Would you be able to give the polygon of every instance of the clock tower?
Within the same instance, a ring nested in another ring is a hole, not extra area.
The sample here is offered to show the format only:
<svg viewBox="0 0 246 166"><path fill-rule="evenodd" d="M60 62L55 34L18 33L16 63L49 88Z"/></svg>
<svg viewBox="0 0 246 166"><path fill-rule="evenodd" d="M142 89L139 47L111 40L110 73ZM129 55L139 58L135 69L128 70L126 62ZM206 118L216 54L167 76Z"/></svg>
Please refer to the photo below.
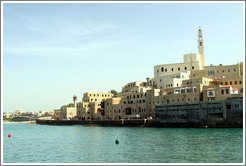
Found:
<svg viewBox="0 0 246 166"><path fill-rule="evenodd" d="M201 68L204 68L204 64L205 66L204 61L204 48L203 37L201 28L199 26L198 35L198 53L200 54L201 58Z"/></svg>

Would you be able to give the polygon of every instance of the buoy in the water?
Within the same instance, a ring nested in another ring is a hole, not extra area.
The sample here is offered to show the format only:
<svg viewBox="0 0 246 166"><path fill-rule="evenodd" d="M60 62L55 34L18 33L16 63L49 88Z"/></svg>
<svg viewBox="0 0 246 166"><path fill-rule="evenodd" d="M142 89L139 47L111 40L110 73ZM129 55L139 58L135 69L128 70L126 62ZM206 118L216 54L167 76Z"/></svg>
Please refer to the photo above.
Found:
<svg viewBox="0 0 246 166"><path fill-rule="evenodd" d="M8 136L10 139L11 135L11 134L9 134Z"/></svg>
<svg viewBox="0 0 246 166"><path fill-rule="evenodd" d="M116 139L115 143L118 144L119 144L119 139Z"/></svg>

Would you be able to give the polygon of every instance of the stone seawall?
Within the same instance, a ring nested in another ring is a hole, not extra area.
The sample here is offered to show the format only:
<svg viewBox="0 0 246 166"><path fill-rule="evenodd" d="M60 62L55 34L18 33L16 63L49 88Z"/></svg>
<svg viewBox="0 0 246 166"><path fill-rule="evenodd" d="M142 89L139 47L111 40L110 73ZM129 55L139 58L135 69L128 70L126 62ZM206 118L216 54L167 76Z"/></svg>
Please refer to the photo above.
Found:
<svg viewBox="0 0 246 166"><path fill-rule="evenodd" d="M93 126L99 126L118 127L174 127L183 128L187 127L194 128L242 128L244 124L235 122L227 123L217 123L219 122L209 125L210 124L198 123L162 123L158 122L160 121L143 119L144 120L121 120L101 121L89 121L69 120L36 120L37 124L44 125L74 125Z"/></svg>

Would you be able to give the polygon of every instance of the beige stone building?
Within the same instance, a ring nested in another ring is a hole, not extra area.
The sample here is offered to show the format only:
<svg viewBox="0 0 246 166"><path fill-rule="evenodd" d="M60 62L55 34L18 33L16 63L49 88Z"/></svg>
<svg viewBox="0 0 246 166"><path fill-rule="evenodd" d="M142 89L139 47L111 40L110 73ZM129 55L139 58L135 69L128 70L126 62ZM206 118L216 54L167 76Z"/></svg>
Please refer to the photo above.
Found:
<svg viewBox="0 0 246 166"><path fill-rule="evenodd" d="M198 53L196 54L185 54L184 56L183 63L166 64L160 65L154 67L154 75L153 84L157 86L156 87L160 89L164 89L181 86L182 81L190 78L190 75L193 70L202 70L204 67L204 47L203 42L202 31L200 28L198 31Z"/></svg>
<svg viewBox="0 0 246 166"><path fill-rule="evenodd" d="M122 92L114 96L110 93L85 93L82 99L82 102L76 103L75 108L63 108L64 117L76 118L82 120L109 120L132 119L136 119L155 118L155 107L160 104L194 102L210 100L224 100L230 97L243 95L243 64L242 62L232 65L205 66L204 55L204 48L202 31L199 27L198 34L198 53L194 54L184 54L182 63L166 64L154 66L154 78L147 78L147 82L131 82L122 87Z"/></svg>
<svg viewBox="0 0 246 166"><path fill-rule="evenodd" d="M62 106L60 110L61 113L60 118L63 119L77 119L77 96L75 95L73 96L74 106L72 107L66 106Z"/></svg>
<svg viewBox="0 0 246 166"><path fill-rule="evenodd" d="M221 80L218 79L216 80L211 81L209 86L204 86L203 95L203 101L214 100L226 100L227 98L234 97L243 97L243 93L240 93L236 87L235 85L221 85Z"/></svg>
<svg viewBox="0 0 246 166"><path fill-rule="evenodd" d="M243 93L243 63L241 62L234 65L228 65L222 66L224 65L212 66L205 66L205 68L203 70L195 71L192 72L192 78L207 77L207 78L218 79L220 80L220 84L223 85L230 85L235 88L240 92L238 93Z"/></svg>
<svg viewBox="0 0 246 166"><path fill-rule="evenodd" d="M102 120L103 118L103 114L101 110L101 102L105 100L113 97L113 95L112 93L96 92L88 92L83 94L82 102L79 102L77 105L77 113L78 117L77 118L81 120Z"/></svg>
<svg viewBox="0 0 246 166"><path fill-rule="evenodd" d="M122 87L122 93L118 94L118 97L105 100L104 105L104 110L105 114L104 116L106 120L110 120L129 119L140 119L147 118L154 115L154 110L152 109L148 109L147 105L147 93L148 91L153 89L153 86L149 85L149 83L147 82L132 82Z"/></svg>

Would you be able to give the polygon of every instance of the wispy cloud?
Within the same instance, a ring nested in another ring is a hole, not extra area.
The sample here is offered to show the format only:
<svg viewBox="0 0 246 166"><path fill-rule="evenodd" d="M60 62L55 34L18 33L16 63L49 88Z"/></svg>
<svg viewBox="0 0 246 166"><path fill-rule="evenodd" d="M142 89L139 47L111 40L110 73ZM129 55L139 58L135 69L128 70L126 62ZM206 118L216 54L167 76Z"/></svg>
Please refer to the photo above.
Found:
<svg viewBox="0 0 246 166"><path fill-rule="evenodd" d="M11 42L5 43L4 46L4 53L16 54L20 55L23 54L27 55L48 56L64 56L73 54L74 55L78 54L82 52L104 48L112 46L119 43L118 39L120 35L124 30L123 28L112 23L108 21L95 22L90 20L82 21L72 21L61 18L52 18L48 21L44 21L40 22L36 17L36 19L22 14L18 14L14 11L14 16L18 18L19 20L16 24L8 20L3 21L5 22L4 26L11 28L19 34L27 34L22 42L15 42L15 40L20 40L17 35L7 34L3 34L10 39L11 37ZM29 35L31 32L32 36Z"/></svg>

